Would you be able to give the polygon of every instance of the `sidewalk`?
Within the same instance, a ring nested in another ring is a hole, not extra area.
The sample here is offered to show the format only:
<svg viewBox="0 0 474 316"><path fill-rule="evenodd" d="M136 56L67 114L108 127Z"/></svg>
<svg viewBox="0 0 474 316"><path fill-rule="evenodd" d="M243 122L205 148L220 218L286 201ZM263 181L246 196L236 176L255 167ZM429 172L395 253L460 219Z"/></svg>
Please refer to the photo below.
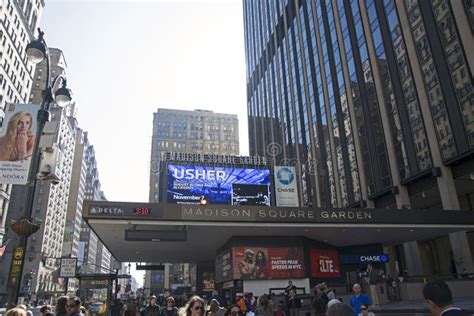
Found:
<svg viewBox="0 0 474 316"><path fill-rule="evenodd" d="M423 300L407 300L409 301L404 301L389 303L377 306L374 306L371 308L374 313L388 314L417 313L429 313L429 311L426 302ZM474 297L467 297L465 298L458 298L454 299L454 304L459 307L463 308L465 310L474 314Z"/></svg>

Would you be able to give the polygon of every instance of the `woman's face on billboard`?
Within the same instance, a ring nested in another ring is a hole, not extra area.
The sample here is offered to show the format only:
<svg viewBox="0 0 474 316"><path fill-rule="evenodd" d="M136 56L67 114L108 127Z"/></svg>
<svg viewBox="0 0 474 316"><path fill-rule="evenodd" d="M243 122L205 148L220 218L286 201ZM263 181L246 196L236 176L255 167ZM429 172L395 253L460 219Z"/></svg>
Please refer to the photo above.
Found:
<svg viewBox="0 0 474 316"><path fill-rule="evenodd" d="M25 115L21 117L17 124L17 133L25 133L29 131L31 127L31 117L27 115Z"/></svg>

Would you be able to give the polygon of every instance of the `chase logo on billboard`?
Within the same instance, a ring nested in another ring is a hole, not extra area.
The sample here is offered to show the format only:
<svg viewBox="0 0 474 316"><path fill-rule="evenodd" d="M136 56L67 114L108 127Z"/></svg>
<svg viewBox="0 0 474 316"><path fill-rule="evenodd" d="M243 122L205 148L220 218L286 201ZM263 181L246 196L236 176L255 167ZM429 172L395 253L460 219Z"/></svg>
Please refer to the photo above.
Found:
<svg viewBox="0 0 474 316"><path fill-rule="evenodd" d="M284 185L288 185L291 184L294 179L294 175L292 171L290 169L286 168L281 168L277 173L277 178L280 183Z"/></svg>

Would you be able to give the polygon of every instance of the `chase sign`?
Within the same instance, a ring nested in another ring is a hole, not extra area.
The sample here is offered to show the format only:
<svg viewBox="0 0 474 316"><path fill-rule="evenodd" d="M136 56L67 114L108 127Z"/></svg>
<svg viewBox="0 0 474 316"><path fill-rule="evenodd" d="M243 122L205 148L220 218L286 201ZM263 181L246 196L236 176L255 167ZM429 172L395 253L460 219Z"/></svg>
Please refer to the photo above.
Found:
<svg viewBox="0 0 474 316"><path fill-rule="evenodd" d="M285 167L282 167L277 173L277 179L280 183L284 185L288 185L292 183L294 179L294 174L289 168Z"/></svg>
<svg viewBox="0 0 474 316"><path fill-rule="evenodd" d="M276 206L285 207L299 207L298 192L296 177L296 172L295 167L289 166L274 166L275 178L275 188Z"/></svg>

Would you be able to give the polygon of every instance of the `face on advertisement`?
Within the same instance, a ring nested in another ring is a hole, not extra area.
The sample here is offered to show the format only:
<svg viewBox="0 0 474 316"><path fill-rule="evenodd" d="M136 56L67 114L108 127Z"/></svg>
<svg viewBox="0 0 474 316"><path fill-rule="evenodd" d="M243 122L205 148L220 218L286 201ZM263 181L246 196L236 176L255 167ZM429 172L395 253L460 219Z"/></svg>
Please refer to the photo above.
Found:
<svg viewBox="0 0 474 316"><path fill-rule="evenodd" d="M264 251L258 251L256 255L256 264L259 265L265 265L266 263L266 257L264 253L262 252Z"/></svg>
<svg viewBox="0 0 474 316"><path fill-rule="evenodd" d="M250 251L246 251L246 261L250 263L254 263L253 262L254 253Z"/></svg>
<svg viewBox="0 0 474 316"><path fill-rule="evenodd" d="M32 120L31 115L28 114L21 117L17 124L17 133L25 133L31 130Z"/></svg>
<svg viewBox="0 0 474 316"><path fill-rule="evenodd" d="M30 113L23 111L21 111L14 114L9 120L5 136L0 137L0 160L5 161L15 161L24 159L32 153L34 141L34 136L31 131L32 127L32 117Z"/></svg>

